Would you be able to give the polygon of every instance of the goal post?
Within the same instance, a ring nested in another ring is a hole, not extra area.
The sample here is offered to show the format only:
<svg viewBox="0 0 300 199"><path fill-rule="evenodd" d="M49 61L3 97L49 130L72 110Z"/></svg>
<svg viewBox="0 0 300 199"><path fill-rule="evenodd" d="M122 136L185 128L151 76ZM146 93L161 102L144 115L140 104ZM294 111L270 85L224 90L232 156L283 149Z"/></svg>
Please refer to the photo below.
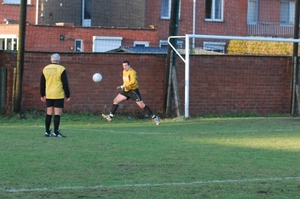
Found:
<svg viewBox="0 0 300 199"><path fill-rule="evenodd" d="M220 40L224 40L228 41L233 40L256 41L280 42L300 43L300 39L277 38L263 37L253 37L237 36L233 36L211 35L203 35L187 34L184 36L169 36L168 39L168 44L180 58L184 63L185 65L185 90L184 97L185 95L184 108L184 117L187 118L189 117L189 93L190 71L190 39L203 39ZM184 39L185 41L185 47L183 47L183 51L179 52L177 48L173 46L170 40L172 39ZM296 91L296 80L295 76L296 70L296 66L292 66L294 67L292 71L294 73L293 77L292 86L293 89L292 94L292 103L294 104L295 95ZM184 58L182 55L184 51ZM295 61L294 57L293 59L293 63ZM194 46L194 41L193 43L193 48ZM292 107L294 106L293 104Z"/></svg>

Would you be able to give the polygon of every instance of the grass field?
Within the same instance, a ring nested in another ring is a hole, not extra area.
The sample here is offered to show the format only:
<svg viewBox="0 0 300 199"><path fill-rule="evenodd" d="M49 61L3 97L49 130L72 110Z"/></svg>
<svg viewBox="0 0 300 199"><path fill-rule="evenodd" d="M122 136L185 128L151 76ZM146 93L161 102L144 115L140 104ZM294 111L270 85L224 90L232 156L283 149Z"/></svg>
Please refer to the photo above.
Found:
<svg viewBox="0 0 300 199"><path fill-rule="evenodd" d="M221 118L166 119L161 121L161 125L157 126L151 120L120 117L109 123L105 121L98 115L66 115L61 118L61 133L67 136L66 138L44 138L44 117L27 117L27 119L19 119L15 117L0 117L0 164L0 198L10 199L16 198L29 199L36 198L71 199L75 198L140 199L154 198L159 199L188 199L192 198L207 199L248 199L260 198L285 199L300 198L300 118L283 117Z"/></svg>

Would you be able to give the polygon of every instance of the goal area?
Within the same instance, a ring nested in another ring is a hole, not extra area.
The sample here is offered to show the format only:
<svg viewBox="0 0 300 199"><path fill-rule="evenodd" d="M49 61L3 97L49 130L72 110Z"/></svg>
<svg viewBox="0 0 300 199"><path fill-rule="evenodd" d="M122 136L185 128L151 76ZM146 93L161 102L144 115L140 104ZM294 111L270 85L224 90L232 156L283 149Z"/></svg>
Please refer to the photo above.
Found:
<svg viewBox="0 0 300 199"><path fill-rule="evenodd" d="M259 59L265 56L279 56L290 57L293 63L292 75L291 79L292 85L292 95L290 97L292 106L293 106L296 93L295 90L297 80L296 79L296 71L298 61L298 57L293 57L294 44L299 44L300 39L279 38L261 37L254 37L211 35L187 34L183 36L170 36L168 39L168 44L182 61L185 67L184 68L184 117L186 118L190 117L190 89L191 73L190 68L191 64L197 65L195 63L191 63L191 55L207 55L211 56L216 55L216 57L223 56L239 55L244 56L256 56L255 59ZM224 76L222 78L225 83L228 79ZM292 107L291 112L295 109ZM206 67L212 66L210 64ZM202 82L199 87L204 83ZM252 63L255 63L254 59Z"/></svg>

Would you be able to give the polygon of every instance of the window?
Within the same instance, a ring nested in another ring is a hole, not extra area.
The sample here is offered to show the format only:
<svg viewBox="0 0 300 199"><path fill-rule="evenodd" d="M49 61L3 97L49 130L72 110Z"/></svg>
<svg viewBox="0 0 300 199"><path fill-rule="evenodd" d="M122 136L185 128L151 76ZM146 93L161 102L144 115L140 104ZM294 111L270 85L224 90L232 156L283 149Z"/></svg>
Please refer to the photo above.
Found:
<svg viewBox="0 0 300 199"><path fill-rule="evenodd" d="M217 52L221 52L223 53L225 52L225 48L226 44L225 42L203 42L203 50L213 51Z"/></svg>
<svg viewBox="0 0 300 199"><path fill-rule="evenodd" d="M160 40L159 45L159 47L167 48L168 46L168 41L166 40Z"/></svg>
<svg viewBox="0 0 300 199"><path fill-rule="evenodd" d="M248 24L256 24L258 20L258 0L248 0L248 7L247 20Z"/></svg>
<svg viewBox="0 0 300 199"><path fill-rule="evenodd" d="M205 15L206 22L207 21L222 21L223 19L223 0L206 0Z"/></svg>
<svg viewBox="0 0 300 199"><path fill-rule="evenodd" d="M177 40L177 48L178 48L182 49L183 47L183 41L179 40Z"/></svg>
<svg viewBox="0 0 300 199"><path fill-rule="evenodd" d="M134 46L137 47L149 47L149 42L147 41L134 41Z"/></svg>
<svg viewBox="0 0 300 199"><path fill-rule="evenodd" d="M83 48L82 41L81 39L75 39L74 50L74 52L83 52Z"/></svg>
<svg viewBox="0 0 300 199"><path fill-rule="evenodd" d="M159 47L163 48L167 48L169 44L168 45L168 40L160 40L159 43ZM177 47L175 48L183 48L183 41L179 40L177 40Z"/></svg>
<svg viewBox="0 0 300 199"><path fill-rule="evenodd" d="M91 22L92 8L91 0L82 0L82 26L91 26Z"/></svg>
<svg viewBox="0 0 300 199"><path fill-rule="evenodd" d="M280 4L280 24L283 25L290 25L294 24L295 5L295 2L293 1L281 1Z"/></svg>
<svg viewBox="0 0 300 199"><path fill-rule="evenodd" d="M21 0L3 0L3 4L21 4ZM27 0L27 4L30 4L31 3L30 0Z"/></svg>
<svg viewBox="0 0 300 199"><path fill-rule="evenodd" d="M105 52L119 48L122 44L122 37L118 37L100 36L94 36L93 39L93 52Z"/></svg>
<svg viewBox="0 0 300 199"><path fill-rule="evenodd" d="M166 19L170 19L171 7L171 0L161 0L161 18Z"/></svg>
<svg viewBox="0 0 300 199"><path fill-rule="evenodd" d="M171 15L171 4L172 0L161 0L161 18L164 19L170 19ZM180 17L180 9L181 1L179 1L179 19Z"/></svg>
<svg viewBox="0 0 300 199"><path fill-rule="evenodd" d="M18 40L16 35L0 35L0 50L17 50L17 44Z"/></svg>

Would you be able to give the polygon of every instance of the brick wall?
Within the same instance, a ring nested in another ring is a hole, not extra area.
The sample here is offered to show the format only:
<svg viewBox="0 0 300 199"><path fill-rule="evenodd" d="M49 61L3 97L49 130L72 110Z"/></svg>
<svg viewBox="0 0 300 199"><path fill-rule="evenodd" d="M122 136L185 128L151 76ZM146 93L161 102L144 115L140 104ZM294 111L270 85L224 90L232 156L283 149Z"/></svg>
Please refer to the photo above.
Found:
<svg viewBox="0 0 300 199"><path fill-rule="evenodd" d="M279 1L266 0L259 2L258 18L258 22L273 22L279 24L280 22L280 4L283 2ZM266 12L267 11L269 12Z"/></svg>
<svg viewBox="0 0 300 199"><path fill-rule="evenodd" d="M191 81L190 98L192 102L189 108L193 114L230 113L234 113L251 112L263 114L282 113L289 113L290 109L291 91L291 59L288 57L272 57L250 56L195 56L191 58ZM195 112L192 110L201 110Z"/></svg>
<svg viewBox="0 0 300 199"><path fill-rule="evenodd" d="M133 46L134 41L148 41L150 46L158 46L157 30L145 29L133 29L121 28L117 29L113 28L86 27L75 27L67 23L66 26L38 26L26 25L26 43L25 48L29 51L46 51L69 52L73 52L73 50L75 39L82 39L84 52L92 52L93 48L93 36L107 36L122 37L122 46ZM64 40L60 40L60 36L64 36Z"/></svg>
<svg viewBox="0 0 300 199"><path fill-rule="evenodd" d="M291 79L291 57L231 56L202 55L204 56L191 56L190 77L190 116L210 114L241 113L258 113L263 115L278 113L290 113ZM146 104L156 112L161 113L163 109L163 92L166 55L109 54L87 53L82 54L66 53L61 53L62 63L67 69L71 90L71 102L66 105L65 109L69 111L81 111L108 112L113 99L118 93L116 86L122 84L122 61L127 59L131 61L131 65L138 73L141 93ZM22 100L24 109L44 109L44 103L40 102L39 89L39 80L42 68L49 63L51 53L39 52L26 52L25 57ZM11 93L13 73L13 69L16 65L16 54L0 52L0 66L8 67L7 86L7 107L11 108ZM178 59L177 64L177 74L180 99L180 111L184 115L184 93L185 89L184 72L184 64ZM138 106L129 100L121 104L120 111L139 111ZM95 72L100 72L103 76L102 82L94 83L91 78Z"/></svg>
<svg viewBox="0 0 300 199"><path fill-rule="evenodd" d="M115 0L91 0L92 7L91 14L91 26L113 27L111 26L118 27L144 28L145 24L145 15L146 9L145 4L145 0L121 0L123 1ZM76 26L82 26L82 0L62 0L58 3L55 1L48 1L44 2L44 15L43 20L41 24L46 25L53 25L58 22L72 23Z"/></svg>
<svg viewBox="0 0 300 199"><path fill-rule="evenodd" d="M7 23L3 20L6 18L12 19L12 23L17 23L19 22L20 14L20 4L2 4L2 0L1 2L0 9L0 24L4 24ZM36 0L31 0L31 4L28 4L27 7L27 13L26 20L28 23L35 24L36 20L35 21L36 15Z"/></svg>
<svg viewBox="0 0 300 199"><path fill-rule="evenodd" d="M105 0L93 0L92 21L92 26L97 27L101 26L103 27L107 26L111 27L120 28L126 27L133 28L147 28L151 25L154 25L157 29L157 40L166 40L169 35L169 30L170 20L166 19L161 19L161 0L155 0L148 1L142 0L128 0L124 1L115 0L111 1ZM228 0L224 2L224 20L220 22L209 21L205 21L205 1L196 1L196 34L229 35L247 36L247 1ZM60 1L43 1L44 5L43 13L44 17L40 18L41 10L39 10L38 18L41 25L53 25L58 22L72 23L76 26L81 26L81 9L82 5L80 0L62 0ZM180 17L178 27L178 35L192 34L193 28L193 0L181 0L180 13ZM16 5L0 5L0 19L10 17L19 21L19 12L20 6ZM35 23L35 2L37 1L32 0L32 5L27 7L27 21L32 24ZM268 6L271 0L266 0ZM202 42L196 45L198 46L202 46ZM43 4L40 1L39 8ZM277 13L279 9L273 11ZM63 6L59 6L61 2Z"/></svg>
<svg viewBox="0 0 300 199"><path fill-rule="evenodd" d="M247 1L227 0L224 3L224 8L223 21L219 22L209 21L205 21L205 1L196 1L196 18L195 16L196 27L195 34L220 35L243 36L247 36ZM158 30L158 37L160 40L164 40L168 38L170 20L166 19L161 19L161 1L147 1L147 6L148 10L146 20L146 28L150 25L155 25ZM178 35L192 34L193 30L193 0L181 0L180 13L180 18L178 24Z"/></svg>
<svg viewBox="0 0 300 199"><path fill-rule="evenodd" d="M119 27L142 28L146 28L145 27L146 5L145 0L107 0L101 1L95 0L97 1L93 1L92 20L92 26L97 26L112 27L110 26Z"/></svg>
<svg viewBox="0 0 300 199"><path fill-rule="evenodd" d="M40 24L45 25L55 25L55 23L61 22L68 23L72 23L77 26L81 26L82 25L81 21L82 17L82 1L80 0L71 0L73 1L67 0L60 0L59 2L57 1L43 1L43 17Z"/></svg>
<svg viewBox="0 0 300 199"><path fill-rule="evenodd" d="M19 33L19 25L15 24L4 24L6 25L0 24L1 34L7 34L18 35Z"/></svg>

